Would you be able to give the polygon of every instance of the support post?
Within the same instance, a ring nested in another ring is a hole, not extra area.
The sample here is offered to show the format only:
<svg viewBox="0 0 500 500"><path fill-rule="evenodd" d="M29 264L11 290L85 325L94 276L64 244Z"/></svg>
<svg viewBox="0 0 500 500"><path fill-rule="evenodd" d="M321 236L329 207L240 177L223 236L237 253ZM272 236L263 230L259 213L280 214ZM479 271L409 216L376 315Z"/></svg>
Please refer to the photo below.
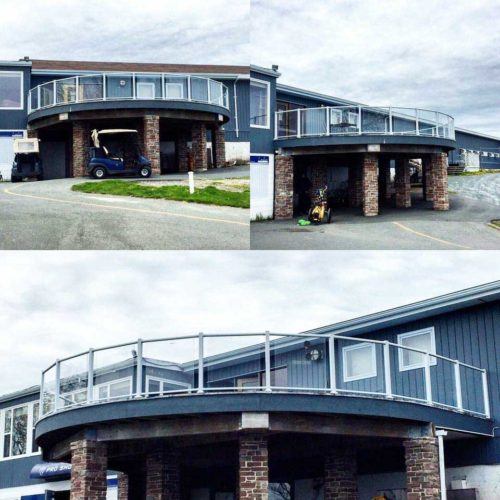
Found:
<svg viewBox="0 0 500 500"><path fill-rule="evenodd" d="M143 388L142 390L143 382L143 343L142 339L138 339L137 344L137 361L136 365L137 369L136 380L136 397L139 398L142 396Z"/></svg>
<svg viewBox="0 0 500 500"><path fill-rule="evenodd" d="M265 392L271 392L271 363L270 340L270 334L268 330L265 333Z"/></svg>
<svg viewBox="0 0 500 500"><path fill-rule="evenodd" d="M336 372L335 345L335 336L330 334L329 341L329 362L330 384L330 394L337 394Z"/></svg>
<svg viewBox="0 0 500 500"><path fill-rule="evenodd" d="M389 341L385 341L383 346L384 352L384 368L385 386L386 398L393 399L392 388L391 368L390 359L390 346Z"/></svg>
<svg viewBox="0 0 500 500"><path fill-rule="evenodd" d="M485 369L483 369L482 374L483 397L484 399L484 410L486 418L491 418L490 405L488 388L487 373Z"/></svg>
<svg viewBox="0 0 500 500"><path fill-rule="evenodd" d="M423 356L425 356L425 364L424 368L425 374L425 383L426 395L426 399L429 404L432 404L432 391L430 367L430 355L431 354L427 353Z"/></svg>
<svg viewBox="0 0 500 500"><path fill-rule="evenodd" d="M87 374L88 378L87 383L87 402L92 402L94 398L93 397L93 389L94 367L94 351L91 347L88 352L88 365Z"/></svg>
<svg viewBox="0 0 500 500"><path fill-rule="evenodd" d="M198 343L199 347L198 348L198 388L197 393L204 393L204 339L203 332L199 332Z"/></svg>
<svg viewBox="0 0 500 500"><path fill-rule="evenodd" d="M56 359L55 380L56 384L55 385L55 395L54 408L56 412L59 408L60 402L60 361Z"/></svg>
<svg viewBox="0 0 500 500"><path fill-rule="evenodd" d="M454 374L455 382L456 402L457 408L461 411L463 410L463 406L462 393L461 384L460 365L458 361L454 361Z"/></svg>

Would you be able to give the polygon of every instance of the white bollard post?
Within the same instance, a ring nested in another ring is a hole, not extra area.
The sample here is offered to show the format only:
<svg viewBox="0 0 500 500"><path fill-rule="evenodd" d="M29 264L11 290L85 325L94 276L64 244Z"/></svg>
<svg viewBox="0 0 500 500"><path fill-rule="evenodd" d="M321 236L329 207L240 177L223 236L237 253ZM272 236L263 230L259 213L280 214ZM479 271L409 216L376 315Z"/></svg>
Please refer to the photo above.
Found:
<svg viewBox="0 0 500 500"><path fill-rule="evenodd" d="M194 193L194 173L191 171L188 172L189 184L189 193L192 194Z"/></svg>

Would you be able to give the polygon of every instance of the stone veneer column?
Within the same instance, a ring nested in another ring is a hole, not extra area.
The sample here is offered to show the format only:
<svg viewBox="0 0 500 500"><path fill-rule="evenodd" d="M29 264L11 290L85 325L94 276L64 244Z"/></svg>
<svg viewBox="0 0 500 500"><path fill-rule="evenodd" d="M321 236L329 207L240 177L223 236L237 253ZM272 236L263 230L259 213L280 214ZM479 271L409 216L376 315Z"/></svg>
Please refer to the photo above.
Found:
<svg viewBox="0 0 500 500"><path fill-rule="evenodd" d="M290 219L293 218L293 190L294 168L294 161L292 156L275 155L275 188L274 211L274 216L276 220Z"/></svg>
<svg viewBox="0 0 500 500"><path fill-rule="evenodd" d="M105 500L107 492L107 449L105 444L90 440L83 439L71 443L71 463L72 467L71 474L70 500Z"/></svg>
<svg viewBox="0 0 500 500"><path fill-rule="evenodd" d="M27 132L27 137L30 138L38 138L38 130L36 129L28 129Z"/></svg>
<svg viewBox="0 0 500 500"><path fill-rule="evenodd" d="M440 153L431 156L432 185L433 197L433 209L441 211L449 210L449 200L447 176L448 158L447 153Z"/></svg>
<svg viewBox="0 0 500 500"><path fill-rule="evenodd" d="M410 174L409 163L407 159L396 159L396 166L395 185L396 205L397 208L407 208L411 207L411 191Z"/></svg>
<svg viewBox="0 0 500 500"><path fill-rule="evenodd" d="M148 454L146 458L146 500L181 500L179 452L172 448L162 448Z"/></svg>
<svg viewBox="0 0 500 500"><path fill-rule="evenodd" d="M349 165L348 170L348 188L349 206L353 208L360 207L362 204L362 196L363 192L362 183L361 168L357 165Z"/></svg>
<svg viewBox="0 0 500 500"><path fill-rule="evenodd" d="M158 115L145 115L143 121L143 136L144 154L151 162L152 174L161 174L160 157L160 119Z"/></svg>
<svg viewBox="0 0 500 500"><path fill-rule="evenodd" d="M423 157L422 160L422 173L423 195L425 201L433 201L433 187L432 170L431 161L430 157Z"/></svg>
<svg viewBox="0 0 500 500"><path fill-rule="evenodd" d="M363 159L362 178L363 202L363 212L364 216L374 216L378 215L378 204L379 200L378 189L378 159L377 155L371 154L365 154Z"/></svg>
<svg viewBox="0 0 500 500"><path fill-rule="evenodd" d="M117 476L117 500L128 500L129 492L129 478L127 474L119 472Z"/></svg>
<svg viewBox="0 0 500 500"><path fill-rule="evenodd" d="M207 149L206 132L206 128L205 123L197 122L192 125L192 143L193 165L194 171L200 171L207 170Z"/></svg>
<svg viewBox="0 0 500 500"><path fill-rule="evenodd" d="M333 450L325 457L324 476L324 500L357 500L358 496L357 481L357 467L355 451L351 449L340 449L338 450Z"/></svg>
<svg viewBox="0 0 500 500"><path fill-rule="evenodd" d="M433 437L412 438L404 441L406 470L407 500L438 500L441 498L439 465L439 456L437 439Z"/></svg>
<svg viewBox="0 0 500 500"><path fill-rule="evenodd" d="M86 122L78 121L73 121L72 150L72 170L71 177L81 177L86 175L86 167L89 161L88 154L88 147L90 147L90 133L89 126Z"/></svg>
<svg viewBox="0 0 500 500"><path fill-rule="evenodd" d="M217 168L224 167L226 162L225 147L225 135L224 131L221 126L216 126L212 131L212 146L214 157L214 167Z"/></svg>
<svg viewBox="0 0 500 500"><path fill-rule="evenodd" d="M179 172L185 172L189 171L189 158L188 139L186 134L179 132L175 139L175 143L177 164Z"/></svg>
<svg viewBox="0 0 500 500"><path fill-rule="evenodd" d="M269 496L269 467L268 444L267 435L264 433L250 433L246 434L242 434L239 439L239 471L238 500L268 500Z"/></svg>

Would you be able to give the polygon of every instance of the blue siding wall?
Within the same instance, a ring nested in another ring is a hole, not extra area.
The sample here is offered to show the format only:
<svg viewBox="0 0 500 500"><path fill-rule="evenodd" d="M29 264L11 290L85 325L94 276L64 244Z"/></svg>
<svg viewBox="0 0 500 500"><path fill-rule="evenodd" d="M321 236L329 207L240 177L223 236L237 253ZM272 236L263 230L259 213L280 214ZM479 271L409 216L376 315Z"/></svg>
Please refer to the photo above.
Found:
<svg viewBox="0 0 500 500"><path fill-rule="evenodd" d="M472 150L476 150L495 153L500 153L500 140L491 139L470 134L464 132L456 131L456 139L457 145L455 150L450 152L449 157L449 163L458 163L459 159L459 152L460 148ZM487 169L500 168L500 158L495 158L480 156L480 168Z"/></svg>
<svg viewBox="0 0 500 500"><path fill-rule="evenodd" d="M262 153L269 154L274 153L274 113L276 109L276 77L261 73L251 70L251 78L268 82L270 82L270 128L266 129L250 127L251 147L251 153L258 154Z"/></svg>
<svg viewBox="0 0 500 500"><path fill-rule="evenodd" d="M31 68L25 65L19 66L0 66L0 71L4 71L23 72L24 107L22 110L4 110L0 109L0 130L25 130L27 127L27 100L28 92L31 87L31 81L30 77L31 73Z"/></svg>

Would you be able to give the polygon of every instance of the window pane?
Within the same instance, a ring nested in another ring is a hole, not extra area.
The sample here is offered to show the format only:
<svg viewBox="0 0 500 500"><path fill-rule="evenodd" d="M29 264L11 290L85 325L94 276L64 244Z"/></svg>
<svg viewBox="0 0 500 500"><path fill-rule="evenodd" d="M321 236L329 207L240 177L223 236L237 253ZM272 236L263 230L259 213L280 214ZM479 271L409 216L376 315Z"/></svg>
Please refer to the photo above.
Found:
<svg viewBox="0 0 500 500"><path fill-rule="evenodd" d="M106 399L108 396L108 387L106 386L102 386L104 387L99 387L99 400L104 399Z"/></svg>
<svg viewBox="0 0 500 500"><path fill-rule="evenodd" d="M373 365L372 348L369 344L365 346L356 348L351 350L345 351L346 372L347 378L354 378L368 376L373 376L373 372L375 371L375 367Z"/></svg>
<svg viewBox="0 0 500 500"><path fill-rule="evenodd" d="M124 396L130 395L130 384L128 380L120 382L118 382L110 385L110 396L111 398Z"/></svg>
<svg viewBox="0 0 500 500"><path fill-rule="evenodd" d="M11 429L12 410L8 410L5 415L5 433L10 433Z"/></svg>
<svg viewBox="0 0 500 500"><path fill-rule="evenodd" d="M0 74L0 107L5 108L19 108L22 106L21 83L22 79L21 75L5 73Z"/></svg>
<svg viewBox="0 0 500 500"><path fill-rule="evenodd" d="M263 126L268 126L268 119L267 114L268 104L267 85L255 82L251 82L250 101L251 110L250 121L252 125Z"/></svg>
<svg viewBox="0 0 500 500"><path fill-rule="evenodd" d="M402 345L430 352L431 348L431 338L430 333L426 332L421 334L405 338L402 339ZM403 366L423 365L425 362L425 357L423 354L407 350L403 350Z"/></svg>
<svg viewBox="0 0 500 500"><path fill-rule="evenodd" d="M26 453L27 434L28 416L28 410L27 406L14 409L13 420L12 445L12 455L20 455Z"/></svg>
<svg viewBox="0 0 500 500"><path fill-rule="evenodd" d="M4 437L4 452L3 456L6 457L10 456L10 434L5 434Z"/></svg>
<svg viewBox="0 0 500 500"><path fill-rule="evenodd" d="M160 382L155 380L149 380L148 385L148 392L150 393L154 393L156 394L160 392Z"/></svg>
<svg viewBox="0 0 500 500"><path fill-rule="evenodd" d="M287 387L288 382L287 379L287 369L286 367L274 370L271 371L271 385L275 387Z"/></svg>

